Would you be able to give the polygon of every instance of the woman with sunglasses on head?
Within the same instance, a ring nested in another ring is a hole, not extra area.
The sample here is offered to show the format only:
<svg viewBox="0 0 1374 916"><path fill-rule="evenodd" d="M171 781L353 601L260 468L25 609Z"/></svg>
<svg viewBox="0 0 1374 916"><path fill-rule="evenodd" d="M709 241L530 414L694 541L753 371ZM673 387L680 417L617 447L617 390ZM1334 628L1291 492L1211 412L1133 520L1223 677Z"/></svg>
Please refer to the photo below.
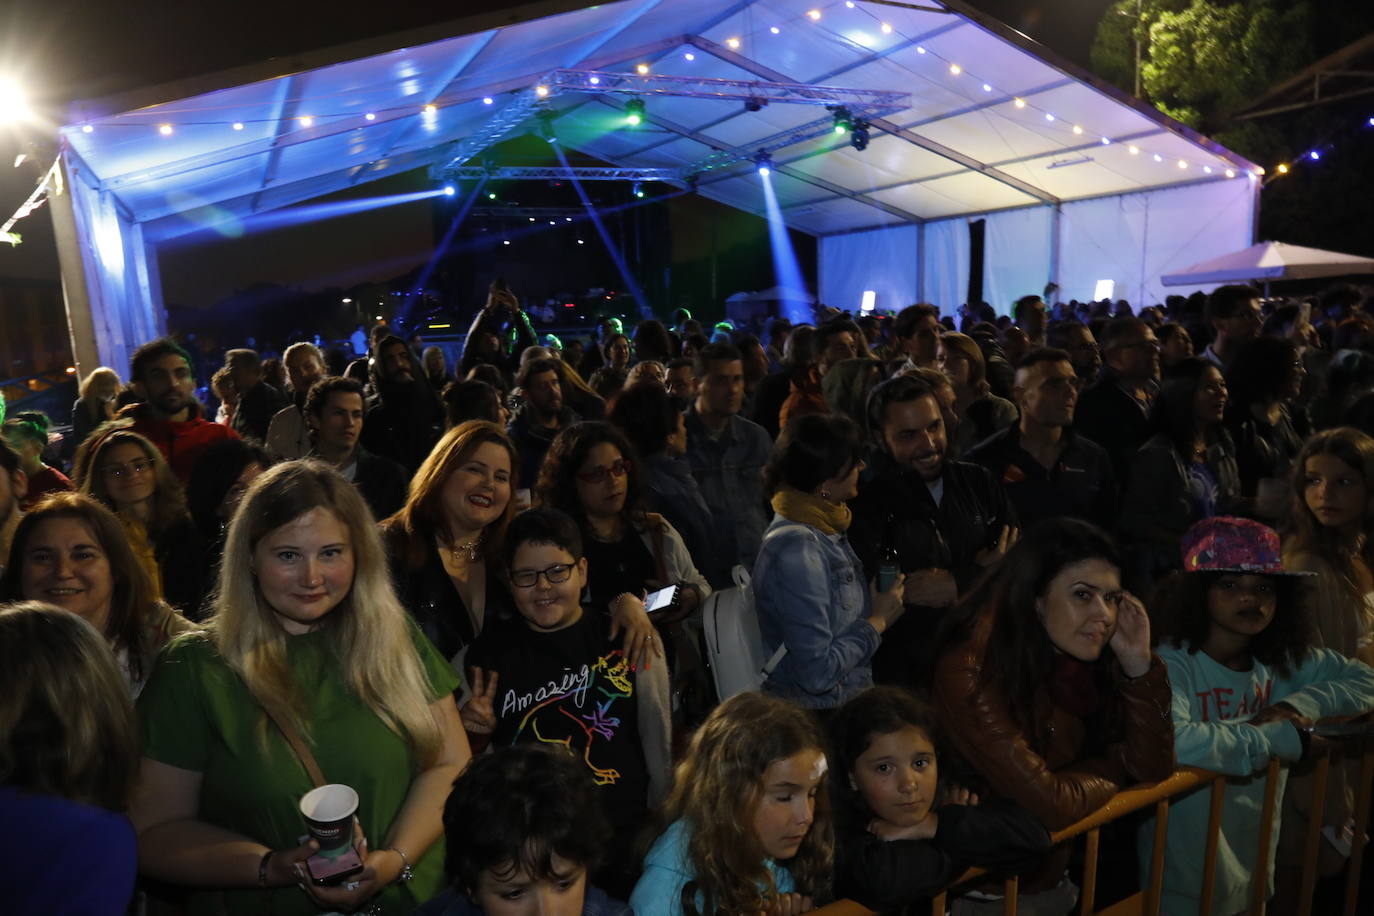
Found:
<svg viewBox="0 0 1374 916"><path fill-rule="evenodd" d="M73 466L73 479L81 493L92 496L113 510L126 531L130 547L152 581L155 595L178 609L194 611L204 593L203 542L187 510L184 490L159 451L149 440L123 425L110 425L99 430L78 449Z"/></svg>
<svg viewBox="0 0 1374 916"><path fill-rule="evenodd" d="M605 422L582 422L563 430L549 447L536 485L536 504L565 512L577 522L584 536L591 605L599 609L642 608L645 593L674 585L680 586L675 605L657 616L655 623L676 620L691 614L711 591L676 530L662 517L645 511L642 500L641 473L633 447L620 430Z"/></svg>

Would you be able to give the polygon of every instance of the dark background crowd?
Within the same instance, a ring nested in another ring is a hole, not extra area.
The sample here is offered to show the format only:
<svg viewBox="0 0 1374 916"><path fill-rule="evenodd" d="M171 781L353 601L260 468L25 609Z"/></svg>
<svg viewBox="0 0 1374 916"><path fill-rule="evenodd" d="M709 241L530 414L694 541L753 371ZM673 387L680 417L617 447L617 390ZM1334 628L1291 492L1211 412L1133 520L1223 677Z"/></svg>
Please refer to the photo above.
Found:
<svg viewBox="0 0 1374 916"><path fill-rule="evenodd" d="M1285 765L1268 868L1279 911L1295 898L1307 824L1321 822L1319 900L1338 903L1351 851L1356 776L1322 723L1368 713L1374 696L1374 297L1351 285L1292 300L1233 285L1144 307L1026 295L1003 317L983 303L945 315L932 303L855 317L817 305L812 324L703 325L681 309L669 321L602 318L588 333L538 334L517 294L497 280L461 342L431 340L378 323L339 345L299 339L280 352L164 338L140 346L128 367L100 367L83 378L68 428L33 410L10 414L0 449L0 671L0 807L12 813L0 853L19 912L162 912L616 912L792 914L843 897L884 912L920 905L971 865L1022 874L1022 912L1068 913L1079 892L1048 835L1086 817L1122 789L1192 764L1244 779L1229 798L1214 894L1219 913L1248 907L1262 767L1273 756ZM356 868L330 884L317 840L304 842L299 797L327 781L356 789ZM1207 810L1175 806L1163 886L1168 913L1196 908ZM767 664L745 692L722 689L721 671L751 657L711 637L727 614L755 621ZM1147 876L1152 825L1107 840L1106 893L1126 894ZM76 831L95 864L77 874L53 869L48 852ZM1325 810L1312 809L1311 761L1336 751ZM959 897L956 912L1000 912L1000 881Z"/></svg>

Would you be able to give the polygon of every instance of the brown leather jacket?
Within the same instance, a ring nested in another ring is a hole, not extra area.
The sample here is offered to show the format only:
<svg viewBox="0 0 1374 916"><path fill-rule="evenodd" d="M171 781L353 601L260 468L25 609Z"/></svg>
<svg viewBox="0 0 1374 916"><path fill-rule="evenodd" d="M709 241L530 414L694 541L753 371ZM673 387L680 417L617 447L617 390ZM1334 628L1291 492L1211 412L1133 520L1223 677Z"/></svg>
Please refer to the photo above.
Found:
<svg viewBox="0 0 1374 916"><path fill-rule="evenodd" d="M1124 739L1109 746L1101 757L1080 759L1087 739L1087 724L1075 714L1055 704L1048 686L1037 691L1035 718L1044 725L1037 736L1028 735L1014 719L999 686L982 684L983 643L976 639L944 653L937 664L931 697L947 736L960 755L983 776L996 792L1031 812L1051 831L1060 830L1091 814L1125 786L1166 779L1175 768L1170 685L1165 664L1155 655L1148 672L1132 681L1114 664L1114 685L1120 702Z"/></svg>

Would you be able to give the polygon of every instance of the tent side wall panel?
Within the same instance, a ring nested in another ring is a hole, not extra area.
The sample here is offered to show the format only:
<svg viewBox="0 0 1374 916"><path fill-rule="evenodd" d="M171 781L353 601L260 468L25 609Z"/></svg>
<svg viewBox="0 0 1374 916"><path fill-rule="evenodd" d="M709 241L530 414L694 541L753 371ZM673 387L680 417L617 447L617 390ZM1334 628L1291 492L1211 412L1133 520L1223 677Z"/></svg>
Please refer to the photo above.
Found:
<svg viewBox="0 0 1374 916"><path fill-rule="evenodd" d="M875 292L875 309L880 312L895 311L918 301L918 229L915 225L820 238L819 275L820 301L829 306L858 313L864 291L871 290Z"/></svg>

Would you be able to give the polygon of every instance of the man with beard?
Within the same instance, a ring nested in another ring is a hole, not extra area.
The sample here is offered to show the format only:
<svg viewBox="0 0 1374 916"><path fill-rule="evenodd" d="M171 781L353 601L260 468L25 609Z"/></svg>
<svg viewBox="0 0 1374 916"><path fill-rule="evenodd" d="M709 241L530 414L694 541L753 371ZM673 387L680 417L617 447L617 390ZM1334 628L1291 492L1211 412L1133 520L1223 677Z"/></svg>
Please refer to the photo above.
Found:
<svg viewBox="0 0 1374 916"><path fill-rule="evenodd" d="M141 402L128 407L123 415L133 419L132 430L150 440L160 451L183 486L188 485L192 469L202 453L215 442L239 437L226 426L200 418L201 406L193 395L195 384L189 354L171 338L160 338L137 348L131 360L131 385Z"/></svg>
<svg viewBox="0 0 1374 916"><path fill-rule="evenodd" d="M1075 384L1075 371L1067 351L1044 348L1029 352L1017 370L1014 392L1019 410L1019 422L991 436L965 456L966 460L986 467L1001 484L1015 508L1021 524L1027 527L1041 520L1065 516L1081 518L1108 529L1115 525L1117 490L1109 456L1099 445L1073 431L1072 426L1078 394Z"/></svg>
<svg viewBox="0 0 1374 916"><path fill-rule="evenodd" d="M1071 319L1064 319L1049 323L1046 337L1048 347L1064 351L1068 354L1075 377L1074 386L1080 393L1094 382L1101 368L1102 361L1099 347L1089 328L1081 322Z"/></svg>
<svg viewBox="0 0 1374 916"><path fill-rule="evenodd" d="M511 424L508 431L520 457L519 488L528 489L534 486L546 452L557 434L580 419L574 411L565 405L560 380L558 364L551 358L538 358L525 363L520 370L517 383L523 397L523 406Z"/></svg>
<svg viewBox="0 0 1374 916"><path fill-rule="evenodd" d="M266 444L268 451L279 458L288 460L304 457L312 448L309 427L305 415L305 402L313 384L325 376L325 368L323 356L315 345L307 342L297 342L286 349L283 359L294 403L282 409L273 417L268 429Z"/></svg>
<svg viewBox="0 0 1374 916"><path fill-rule="evenodd" d="M1001 487L987 470L977 465L948 459L945 424L935 392L919 378L900 375L877 386L870 394L867 413L872 442L871 475L860 482L859 495L849 503L853 516L848 536L871 581L884 563L894 561L906 578L903 600L908 612L886 632L874 660L874 681L918 687L926 685L933 662L933 635L949 607L972 585L984 568L997 560L1017 538L1015 512Z"/></svg>
<svg viewBox="0 0 1374 916"><path fill-rule="evenodd" d="M419 372L418 361L403 339L393 335L380 340L372 367L372 378L375 394L367 412L363 432L364 444L370 452L392 459L403 466L409 476L415 473L442 433L444 415L437 395Z"/></svg>

